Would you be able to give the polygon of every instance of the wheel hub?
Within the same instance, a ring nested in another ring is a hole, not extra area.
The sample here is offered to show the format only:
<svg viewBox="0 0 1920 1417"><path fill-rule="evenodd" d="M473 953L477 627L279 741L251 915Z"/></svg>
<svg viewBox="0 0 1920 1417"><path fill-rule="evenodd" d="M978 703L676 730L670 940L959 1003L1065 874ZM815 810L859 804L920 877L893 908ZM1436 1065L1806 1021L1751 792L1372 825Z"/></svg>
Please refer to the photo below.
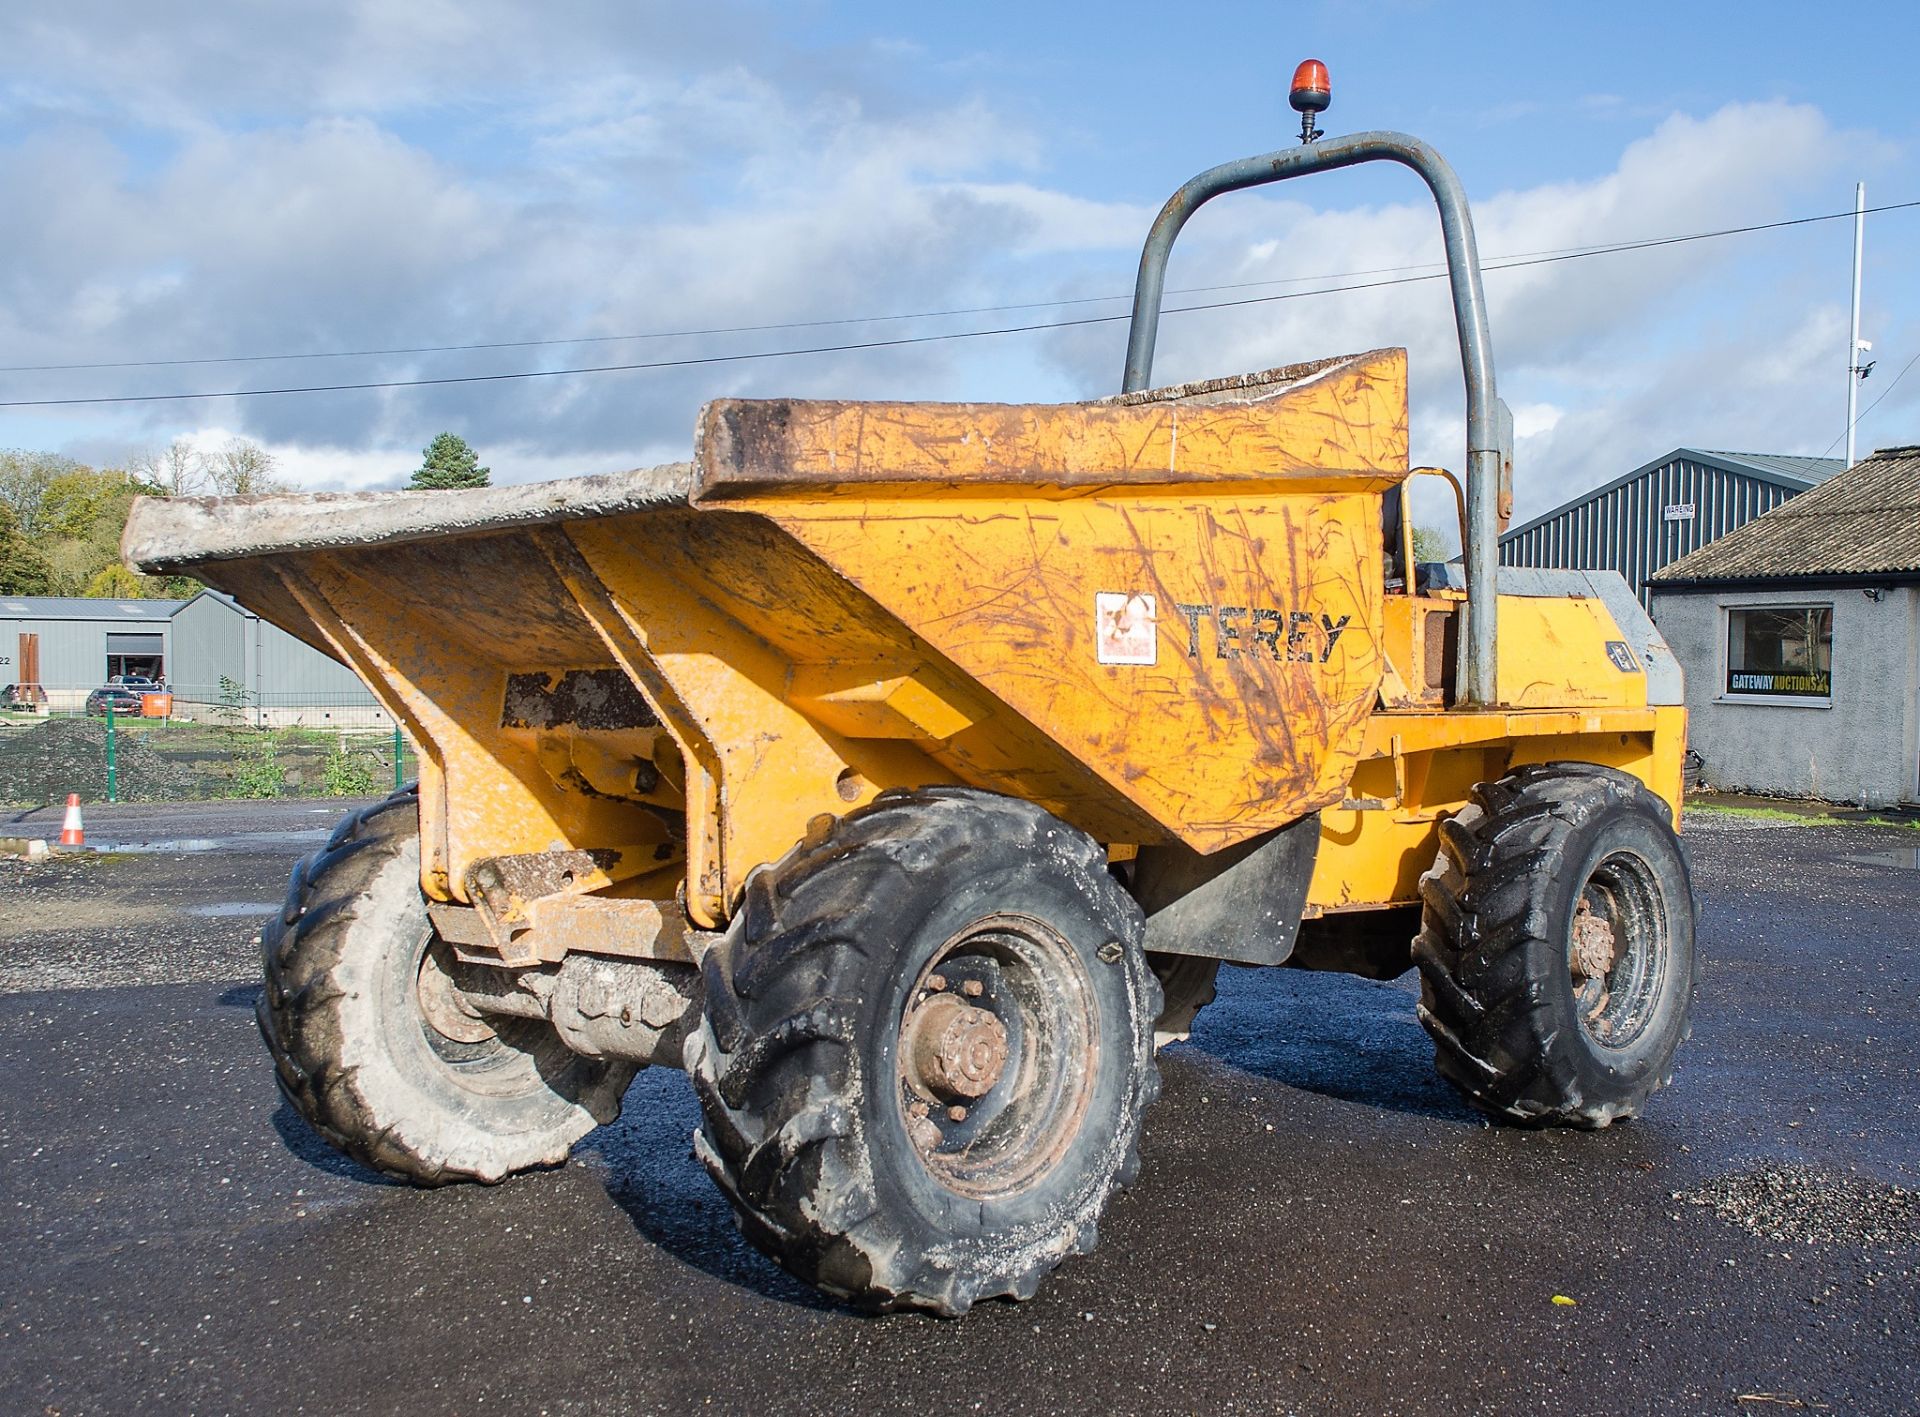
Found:
<svg viewBox="0 0 1920 1417"><path fill-rule="evenodd" d="M1577 906L1573 923L1570 957L1571 969L1577 979L1604 979L1617 962L1619 954L1619 939L1613 923L1594 912L1588 900L1582 898Z"/></svg>
<svg viewBox="0 0 1920 1417"><path fill-rule="evenodd" d="M418 973L416 997L422 1018L430 1028L445 1038L461 1044L479 1044L496 1037L496 1029L461 996L441 957L443 947L437 941L423 953Z"/></svg>
<svg viewBox="0 0 1920 1417"><path fill-rule="evenodd" d="M984 1097L998 1083L1007 1062L1009 1046L1006 1028L990 1010L975 1006L949 993L934 993L913 1008L908 1017L904 1039L907 1079L916 1092L945 1101L956 1102Z"/></svg>

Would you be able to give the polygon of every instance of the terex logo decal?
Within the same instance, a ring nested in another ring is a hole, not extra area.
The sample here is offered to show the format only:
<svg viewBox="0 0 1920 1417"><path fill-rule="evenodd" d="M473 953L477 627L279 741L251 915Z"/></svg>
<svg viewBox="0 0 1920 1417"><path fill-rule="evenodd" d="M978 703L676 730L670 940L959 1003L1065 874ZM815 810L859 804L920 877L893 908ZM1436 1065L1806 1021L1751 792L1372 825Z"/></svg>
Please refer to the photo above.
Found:
<svg viewBox="0 0 1920 1417"><path fill-rule="evenodd" d="M1268 608L1177 603L1177 607L1187 622L1189 658L1201 657L1203 637L1211 639L1215 658L1232 659L1245 655L1287 662L1326 663L1351 617L1346 615L1334 617L1297 610L1286 612ZM1212 628L1203 635L1202 620Z"/></svg>

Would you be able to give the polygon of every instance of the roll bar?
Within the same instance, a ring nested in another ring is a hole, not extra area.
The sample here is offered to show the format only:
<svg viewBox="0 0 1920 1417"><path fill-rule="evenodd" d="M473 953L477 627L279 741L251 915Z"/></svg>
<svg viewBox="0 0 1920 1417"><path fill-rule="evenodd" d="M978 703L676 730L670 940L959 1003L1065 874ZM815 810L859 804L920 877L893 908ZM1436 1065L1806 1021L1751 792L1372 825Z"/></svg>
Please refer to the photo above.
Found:
<svg viewBox="0 0 1920 1417"><path fill-rule="evenodd" d="M1135 392L1149 387L1167 262L1174 241L1190 216L1209 200L1225 193L1373 161L1393 161L1415 170L1427 184L1439 209L1466 389L1468 537L1464 548L1469 601L1459 697L1469 705L1490 706L1495 698L1498 539L1504 492L1511 474L1511 420L1497 394L1484 296L1472 222L1464 191L1449 164L1428 144L1405 134L1378 130L1329 139L1217 166L1195 176L1169 198L1153 224L1142 253L1136 284L1122 392Z"/></svg>

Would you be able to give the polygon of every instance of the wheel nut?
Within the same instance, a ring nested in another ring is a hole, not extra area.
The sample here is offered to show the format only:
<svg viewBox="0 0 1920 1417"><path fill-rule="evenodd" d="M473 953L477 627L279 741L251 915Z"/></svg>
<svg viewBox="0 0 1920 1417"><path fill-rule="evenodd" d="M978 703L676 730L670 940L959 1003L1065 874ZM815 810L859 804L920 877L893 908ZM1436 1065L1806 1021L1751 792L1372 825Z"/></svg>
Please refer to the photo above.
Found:
<svg viewBox="0 0 1920 1417"><path fill-rule="evenodd" d="M928 1103L916 1101L909 1106L909 1114L916 1119L922 1119L928 1116L930 1109Z"/></svg>
<svg viewBox="0 0 1920 1417"><path fill-rule="evenodd" d="M980 980L969 979L962 982L961 987L961 992L968 997L980 997L984 992L984 985Z"/></svg>
<svg viewBox="0 0 1920 1417"><path fill-rule="evenodd" d="M930 991L938 992L946 989L947 981L943 974L935 973L927 977L926 986Z"/></svg>
<svg viewBox="0 0 1920 1417"><path fill-rule="evenodd" d="M954 1122L960 1122L965 1120L968 1114L967 1108L956 1104L951 1106L947 1109L947 1117Z"/></svg>
<svg viewBox="0 0 1920 1417"><path fill-rule="evenodd" d="M936 1125L923 1116L914 1118L908 1124L909 1135L920 1150L927 1152L932 1152L938 1149L942 1143L943 1139Z"/></svg>

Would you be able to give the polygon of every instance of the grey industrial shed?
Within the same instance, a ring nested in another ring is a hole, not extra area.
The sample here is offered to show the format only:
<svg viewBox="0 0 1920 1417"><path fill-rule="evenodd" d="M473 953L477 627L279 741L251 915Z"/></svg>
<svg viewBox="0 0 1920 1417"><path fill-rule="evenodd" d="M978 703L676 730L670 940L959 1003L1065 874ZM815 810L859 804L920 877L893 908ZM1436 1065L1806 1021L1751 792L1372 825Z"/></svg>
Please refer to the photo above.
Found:
<svg viewBox="0 0 1920 1417"><path fill-rule="evenodd" d="M79 710L90 691L121 674L163 678L174 696L176 715L194 716L240 699L261 722L375 726L389 722L361 681L348 668L260 618L220 592L205 590L184 601L0 596L0 686L22 681L30 654L38 654L38 677L51 712Z"/></svg>
<svg viewBox="0 0 1920 1417"><path fill-rule="evenodd" d="M1880 805L1920 801L1920 447L1887 448L1735 532L1662 569L1653 579L1654 613L1663 635L1685 670L1690 742L1709 786Z"/></svg>
<svg viewBox="0 0 1920 1417"><path fill-rule="evenodd" d="M169 647L172 614L181 601L45 597L0 597L0 686L21 681L32 659L38 654L38 682L47 689L49 707L57 711L79 708L88 693L116 674L151 674L163 670Z"/></svg>
<svg viewBox="0 0 1920 1417"><path fill-rule="evenodd" d="M178 702L194 705L219 704L238 688L267 721L326 723L343 716L357 722L383 720L369 691L349 668L261 618L220 592L204 589L173 609L168 682Z"/></svg>
<svg viewBox="0 0 1920 1417"><path fill-rule="evenodd" d="M1509 565L1619 571L1645 605L1652 605L1646 582L1661 568L1748 523L1844 470L1844 459L1772 454L1752 454L1679 448L1508 532L1501 538L1501 562Z"/></svg>

